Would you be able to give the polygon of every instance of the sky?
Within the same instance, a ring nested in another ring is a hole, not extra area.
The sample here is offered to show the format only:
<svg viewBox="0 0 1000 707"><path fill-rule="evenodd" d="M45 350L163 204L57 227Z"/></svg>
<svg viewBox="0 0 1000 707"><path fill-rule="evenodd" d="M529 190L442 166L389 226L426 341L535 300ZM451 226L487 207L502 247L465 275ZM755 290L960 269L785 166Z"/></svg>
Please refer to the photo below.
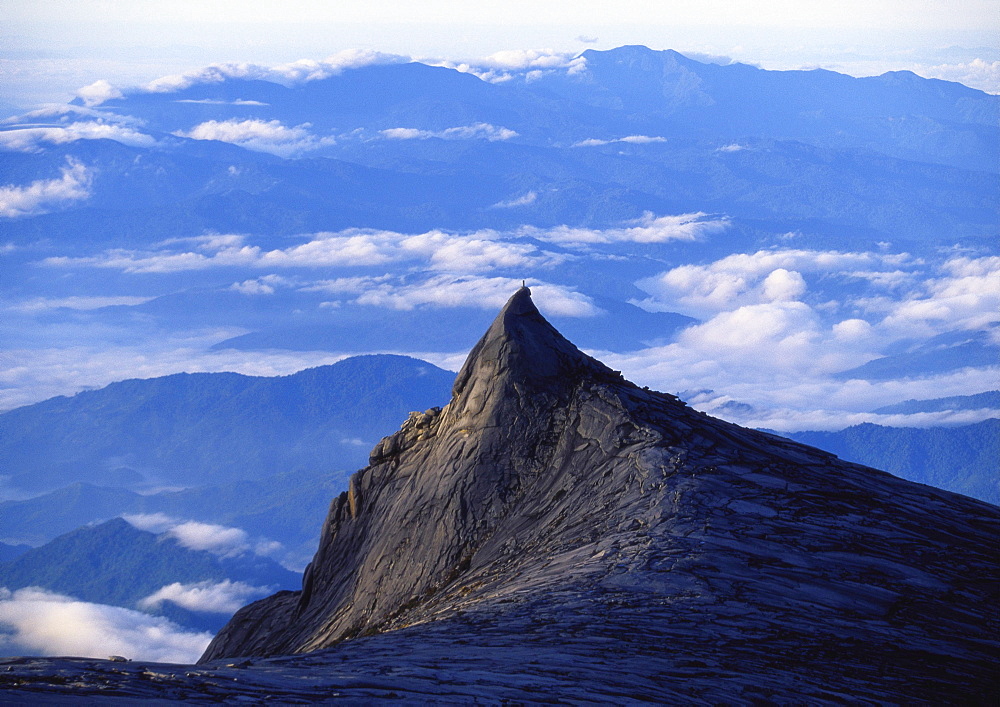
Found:
<svg viewBox="0 0 1000 707"><path fill-rule="evenodd" d="M724 56L774 69L822 67L856 75L871 75L894 69L908 69L929 77L956 80L995 93L1000 92L1000 14L991 0L843 0L833 3L823 0L677 0L609 3L590 0L508 0L500 4L433 0L417 3L371 0L365 2L186 0L136 0L126 3L97 0L0 0L0 101L20 107L71 99L76 89L102 79L127 87L215 62L241 61L270 64L320 58L345 49L369 49L426 59L437 58L468 61L511 49L544 49L571 52L635 44L690 53Z"/></svg>

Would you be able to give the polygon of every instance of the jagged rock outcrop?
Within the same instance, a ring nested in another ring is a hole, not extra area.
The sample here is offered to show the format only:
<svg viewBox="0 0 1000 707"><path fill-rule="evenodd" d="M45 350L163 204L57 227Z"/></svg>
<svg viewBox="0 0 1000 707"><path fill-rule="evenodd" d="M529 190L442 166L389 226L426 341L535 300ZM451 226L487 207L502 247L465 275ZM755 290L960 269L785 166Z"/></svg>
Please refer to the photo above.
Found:
<svg viewBox="0 0 1000 707"><path fill-rule="evenodd" d="M365 645L454 641L456 656L523 644L540 663L591 649L594 665L614 664L631 691L607 693L632 698L768 699L794 696L836 700L846 696L975 699L994 677L1000 627L996 614L1000 509L962 496L914 484L787 440L725 423L692 410L672 396L638 388L569 343L543 319L524 287L513 296L468 358L446 407L412 414L399 432L376 445L369 466L354 475L349 490L334 500L301 591L280 593L241 609L210 645L201 662L236 656L267 656L308 652L344 643L342 657ZM489 694L518 699L518 692Z"/></svg>

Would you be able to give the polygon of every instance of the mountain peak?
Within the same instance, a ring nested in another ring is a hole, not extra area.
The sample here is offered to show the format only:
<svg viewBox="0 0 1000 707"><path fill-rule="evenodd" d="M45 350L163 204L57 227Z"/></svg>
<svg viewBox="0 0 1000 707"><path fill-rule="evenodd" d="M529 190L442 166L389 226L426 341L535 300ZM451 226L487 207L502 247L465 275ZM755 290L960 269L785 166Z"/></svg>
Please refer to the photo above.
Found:
<svg viewBox="0 0 1000 707"><path fill-rule="evenodd" d="M507 383L529 384L554 390L583 374L623 382L620 375L582 352L558 332L541 314L532 300L530 288L522 286L508 300L484 335L473 348L456 378L453 389L454 408L465 408L466 398L478 398L487 393L493 398L498 389Z"/></svg>
<svg viewBox="0 0 1000 707"><path fill-rule="evenodd" d="M997 571L994 545L1000 541L1000 511L995 507L840 461L828 453L696 413L672 396L638 388L573 346L540 315L526 287L516 291L468 357L447 407L412 413L399 432L379 442L368 466L352 476L349 489L333 502L301 591L280 593L241 609L207 648L202 663L225 657L302 653L327 648L358 636L422 645L429 632L447 638L450 651L501 640L533 646L522 655L542 655L554 671L565 665L564 644L573 641L593 655L620 655L643 658L642 673L679 676L653 685L647 695L678 695L693 656L710 675L742 675L749 685L776 675L809 672L811 684L853 691L864 681L878 697L890 659L905 685L930 673L941 679L940 694L980 679L993 667L989 653L1000 646L987 617L992 586L984 579Z"/></svg>

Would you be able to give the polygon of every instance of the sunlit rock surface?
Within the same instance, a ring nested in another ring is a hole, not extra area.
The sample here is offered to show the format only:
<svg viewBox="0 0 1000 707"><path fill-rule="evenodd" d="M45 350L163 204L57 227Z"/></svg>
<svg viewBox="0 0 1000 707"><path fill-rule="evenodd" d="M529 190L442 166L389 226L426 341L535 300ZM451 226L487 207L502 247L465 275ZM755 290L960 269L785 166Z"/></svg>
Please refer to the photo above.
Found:
<svg viewBox="0 0 1000 707"><path fill-rule="evenodd" d="M411 415L397 434L380 442L345 494L334 500L302 591L281 593L243 608L216 637L198 667L27 658L0 664L0 680L20 691L173 699L312 699L323 697L536 701L540 699L741 702L769 700L984 702L995 683L1000 630L996 613L1000 510L988 504L902 480L793 442L732 425L695 412L671 396L640 389L574 347L543 319L522 287L501 312L459 373L449 406Z"/></svg>

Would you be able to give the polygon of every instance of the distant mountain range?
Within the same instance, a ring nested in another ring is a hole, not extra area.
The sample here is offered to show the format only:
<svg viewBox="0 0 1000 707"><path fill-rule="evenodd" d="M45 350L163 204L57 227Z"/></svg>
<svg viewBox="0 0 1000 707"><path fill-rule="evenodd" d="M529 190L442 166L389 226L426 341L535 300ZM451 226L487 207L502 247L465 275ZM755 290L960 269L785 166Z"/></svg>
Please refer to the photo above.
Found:
<svg viewBox="0 0 1000 707"><path fill-rule="evenodd" d="M946 410L990 408L988 409L1000 409L1000 391L988 391L983 393L967 396L956 396L926 400L908 400L894 405L884 406L872 411L881 414L908 414L924 412L934 412Z"/></svg>
<svg viewBox="0 0 1000 707"><path fill-rule="evenodd" d="M447 397L454 374L422 361L399 356L361 356L284 377L258 378L229 373L177 375L143 380L129 380L72 396L55 398L0 415L0 463L12 488L38 493L78 482L138 490L259 480L282 473L304 471L329 473L354 469L366 462L369 449L413 409L427 409Z"/></svg>
<svg viewBox="0 0 1000 707"><path fill-rule="evenodd" d="M885 470L903 478L960 493L1000 505L1000 419L990 419L976 424L949 428L894 428L866 423L835 432L801 432L786 434L789 438L829 451L846 460Z"/></svg>
<svg viewBox="0 0 1000 707"><path fill-rule="evenodd" d="M39 547L27 551L12 561L0 563L0 586L13 590L25 587L38 587L92 603L143 609L165 616L185 627L200 630L216 630L240 604L253 596L236 594L236 605L226 609L225 601L194 603L201 588L203 596L212 587L221 592L236 590L262 592L279 588L294 589L300 585L300 576L282 567L272 560L247 552L229 557L221 557L206 551L185 547L168 534L157 535L134 527L120 517L96 526L87 526L58 537ZM157 592L171 585L180 585L158 598Z"/></svg>

